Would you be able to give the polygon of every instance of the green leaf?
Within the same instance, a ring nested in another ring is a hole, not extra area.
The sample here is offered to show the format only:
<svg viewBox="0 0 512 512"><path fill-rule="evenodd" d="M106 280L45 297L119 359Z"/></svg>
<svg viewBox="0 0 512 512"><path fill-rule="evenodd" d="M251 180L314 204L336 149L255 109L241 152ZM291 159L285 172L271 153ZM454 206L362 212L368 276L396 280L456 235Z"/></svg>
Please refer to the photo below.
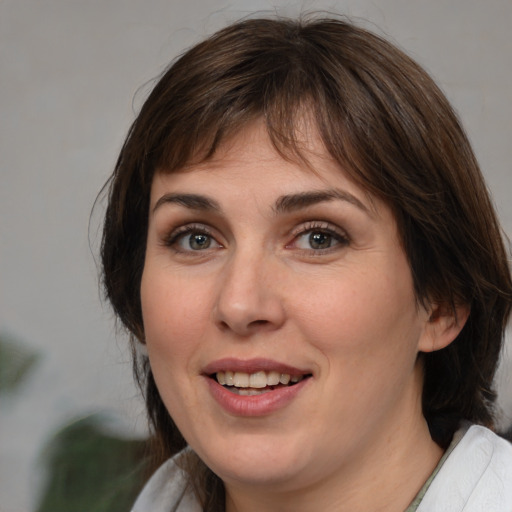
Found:
<svg viewBox="0 0 512 512"><path fill-rule="evenodd" d="M144 483L144 478L147 474L146 451L146 442L141 440L127 440L105 433L102 427L102 418L97 415L79 420L58 432L45 448L43 455L49 475L37 512L126 512L130 509Z"/></svg>
<svg viewBox="0 0 512 512"><path fill-rule="evenodd" d="M26 378L31 370L39 359L39 354L30 350L23 344L14 338L5 334L0 334L0 393L14 392Z"/></svg>

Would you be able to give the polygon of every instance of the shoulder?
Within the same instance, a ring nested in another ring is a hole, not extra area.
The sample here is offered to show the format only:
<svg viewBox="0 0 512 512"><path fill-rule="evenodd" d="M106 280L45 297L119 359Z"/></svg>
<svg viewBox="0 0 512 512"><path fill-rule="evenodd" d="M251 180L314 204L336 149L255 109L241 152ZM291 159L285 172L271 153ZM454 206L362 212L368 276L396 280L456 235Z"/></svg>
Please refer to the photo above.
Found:
<svg viewBox="0 0 512 512"><path fill-rule="evenodd" d="M418 508L418 512L430 512L434 510L438 512L512 512L512 445L484 427L474 425L459 433L462 437L446 460L433 481Z"/></svg>
<svg viewBox="0 0 512 512"><path fill-rule="evenodd" d="M143 489L132 508L132 512L201 512L201 507L190 490L188 484L188 478L185 472L179 465L180 458L185 455L182 451L179 454L165 462L152 476Z"/></svg>

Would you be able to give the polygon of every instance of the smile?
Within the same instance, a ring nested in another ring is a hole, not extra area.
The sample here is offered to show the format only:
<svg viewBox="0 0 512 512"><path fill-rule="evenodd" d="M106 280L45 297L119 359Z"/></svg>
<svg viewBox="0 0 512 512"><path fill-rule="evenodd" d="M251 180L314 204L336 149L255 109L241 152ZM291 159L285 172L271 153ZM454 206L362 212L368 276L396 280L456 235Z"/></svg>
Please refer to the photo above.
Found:
<svg viewBox="0 0 512 512"><path fill-rule="evenodd" d="M275 371L259 371L254 373L250 373L235 371L219 371L214 376L219 384L229 391L236 394L244 396L253 396L272 391L284 387L296 384L305 378L305 375L292 375Z"/></svg>
<svg viewBox="0 0 512 512"><path fill-rule="evenodd" d="M288 407L304 393L313 379L313 372L269 359L261 358L246 360L235 358L225 358L212 362L205 367L202 372L212 398L229 414L240 417L266 416Z"/></svg>

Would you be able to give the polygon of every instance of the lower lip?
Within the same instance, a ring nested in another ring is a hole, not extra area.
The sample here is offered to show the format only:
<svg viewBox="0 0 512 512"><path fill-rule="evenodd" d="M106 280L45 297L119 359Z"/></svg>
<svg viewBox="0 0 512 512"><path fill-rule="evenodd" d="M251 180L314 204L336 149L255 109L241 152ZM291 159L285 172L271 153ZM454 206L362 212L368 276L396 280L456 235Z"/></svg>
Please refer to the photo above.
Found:
<svg viewBox="0 0 512 512"><path fill-rule="evenodd" d="M211 378L206 377L210 392L216 401L229 413L238 416L252 417L268 415L285 407L292 402L307 384L310 378L306 378L291 386L283 387L257 395L250 396L238 395L226 389L215 380Z"/></svg>

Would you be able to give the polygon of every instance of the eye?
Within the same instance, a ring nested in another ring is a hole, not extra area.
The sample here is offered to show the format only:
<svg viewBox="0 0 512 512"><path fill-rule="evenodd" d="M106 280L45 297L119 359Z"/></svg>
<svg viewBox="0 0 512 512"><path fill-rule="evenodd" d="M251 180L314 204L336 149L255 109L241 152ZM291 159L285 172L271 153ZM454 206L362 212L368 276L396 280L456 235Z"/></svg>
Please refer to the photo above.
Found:
<svg viewBox="0 0 512 512"><path fill-rule="evenodd" d="M184 250L195 250L193 251L208 249L214 242L210 236L206 234L202 233L192 233L181 237L177 244Z"/></svg>
<svg viewBox="0 0 512 512"><path fill-rule="evenodd" d="M323 231L316 230L307 232L297 237L295 242L295 246L300 249L311 250L323 250L331 248L335 245L340 243L333 234Z"/></svg>
<svg viewBox="0 0 512 512"><path fill-rule="evenodd" d="M326 251L334 248L338 246L342 247L348 245L349 241L347 236L343 233L336 230L330 227L325 223L321 223L321 225L313 225L309 224L301 228L302 230L294 237L293 246L298 249L309 251Z"/></svg>
<svg viewBox="0 0 512 512"><path fill-rule="evenodd" d="M222 246L212 235L206 226L183 226L172 232L169 238L166 242L167 245L173 248L178 252L198 252L212 249L221 248Z"/></svg>

